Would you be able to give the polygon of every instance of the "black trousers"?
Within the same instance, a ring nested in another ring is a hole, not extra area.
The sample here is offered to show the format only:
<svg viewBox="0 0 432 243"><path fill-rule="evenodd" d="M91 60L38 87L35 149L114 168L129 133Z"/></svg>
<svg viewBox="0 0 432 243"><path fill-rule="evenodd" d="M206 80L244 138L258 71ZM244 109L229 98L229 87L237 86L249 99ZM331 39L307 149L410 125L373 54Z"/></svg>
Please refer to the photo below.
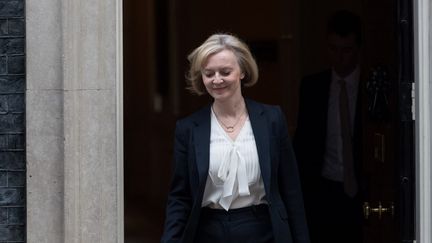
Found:
<svg viewBox="0 0 432 243"><path fill-rule="evenodd" d="M201 214L200 220L195 240L195 243L273 243L274 240L269 213L268 205L257 205L259 206L254 206L226 211L217 209L203 208Z"/></svg>
<svg viewBox="0 0 432 243"><path fill-rule="evenodd" d="M311 243L359 243L363 242L362 235L362 207L360 199L356 197L352 198L346 195L344 191L343 183L333 181L322 178L313 198L310 198L306 209L308 217L308 221L311 239Z"/></svg>

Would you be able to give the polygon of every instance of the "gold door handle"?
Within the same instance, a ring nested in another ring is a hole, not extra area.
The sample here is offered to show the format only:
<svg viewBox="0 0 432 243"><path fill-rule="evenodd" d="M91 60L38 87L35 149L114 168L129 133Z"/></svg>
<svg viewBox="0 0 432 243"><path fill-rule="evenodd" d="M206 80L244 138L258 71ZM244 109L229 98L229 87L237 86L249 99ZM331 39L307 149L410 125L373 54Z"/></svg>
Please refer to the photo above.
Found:
<svg viewBox="0 0 432 243"><path fill-rule="evenodd" d="M378 218L381 219L383 214L386 213L390 213L393 218L394 216L394 204L395 203L391 202L389 207L383 207L383 206L380 200L377 207L374 207L376 208L370 206L369 202L364 202L363 207L363 211L365 219L368 219L371 214L372 213L376 213L378 214Z"/></svg>

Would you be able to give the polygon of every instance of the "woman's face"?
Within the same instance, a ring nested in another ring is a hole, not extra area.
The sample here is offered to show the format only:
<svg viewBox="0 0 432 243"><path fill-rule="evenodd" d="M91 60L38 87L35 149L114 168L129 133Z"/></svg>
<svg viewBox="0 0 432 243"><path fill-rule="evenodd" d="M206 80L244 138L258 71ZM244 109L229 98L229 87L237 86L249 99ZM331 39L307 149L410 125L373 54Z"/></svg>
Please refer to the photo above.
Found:
<svg viewBox="0 0 432 243"><path fill-rule="evenodd" d="M207 60L204 64L202 70L202 79L208 93L217 101L225 101L231 99L235 99L241 97L241 79L243 79L244 75L241 70L236 57L232 51L228 50L223 50L220 52L216 53L209 56Z"/></svg>

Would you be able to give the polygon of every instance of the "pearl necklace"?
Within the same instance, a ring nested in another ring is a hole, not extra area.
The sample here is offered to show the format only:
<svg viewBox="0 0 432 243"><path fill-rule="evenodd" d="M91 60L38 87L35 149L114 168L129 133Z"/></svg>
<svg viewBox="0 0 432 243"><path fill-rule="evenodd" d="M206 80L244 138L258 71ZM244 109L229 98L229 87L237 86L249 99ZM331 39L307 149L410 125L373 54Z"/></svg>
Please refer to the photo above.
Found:
<svg viewBox="0 0 432 243"><path fill-rule="evenodd" d="M214 113L216 118L224 128L225 131L229 133L233 133L235 131L235 127L239 122L243 116L246 112L246 108L244 111L237 119L233 125L226 125L218 116L214 110L212 105L212 107L211 108L213 112Z"/></svg>

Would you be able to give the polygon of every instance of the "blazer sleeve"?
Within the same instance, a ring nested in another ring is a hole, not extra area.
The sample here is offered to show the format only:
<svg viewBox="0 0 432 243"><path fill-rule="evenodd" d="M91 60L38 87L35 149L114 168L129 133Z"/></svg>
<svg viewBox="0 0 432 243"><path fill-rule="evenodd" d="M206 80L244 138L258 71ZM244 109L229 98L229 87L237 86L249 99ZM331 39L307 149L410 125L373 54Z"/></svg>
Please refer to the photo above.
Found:
<svg viewBox="0 0 432 243"><path fill-rule="evenodd" d="M278 106L279 130L280 138L280 162L278 172L278 178L280 193L286 209L289 224L292 232L293 242L298 243L310 243L305 213L304 209L303 200L297 164L289 136L285 117Z"/></svg>
<svg viewBox="0 0 432 243"><path fill-rule="evenodd" d="M161 241L162 243L175 242L179 242L184 232L190 213L192 205L192 198L189 183L188 160L187 162L188 155L189 131L183 126L181 121L176 122L173 164L174 167L170 190L167 201L165 225L164 226L164 230Z"/></svg>

